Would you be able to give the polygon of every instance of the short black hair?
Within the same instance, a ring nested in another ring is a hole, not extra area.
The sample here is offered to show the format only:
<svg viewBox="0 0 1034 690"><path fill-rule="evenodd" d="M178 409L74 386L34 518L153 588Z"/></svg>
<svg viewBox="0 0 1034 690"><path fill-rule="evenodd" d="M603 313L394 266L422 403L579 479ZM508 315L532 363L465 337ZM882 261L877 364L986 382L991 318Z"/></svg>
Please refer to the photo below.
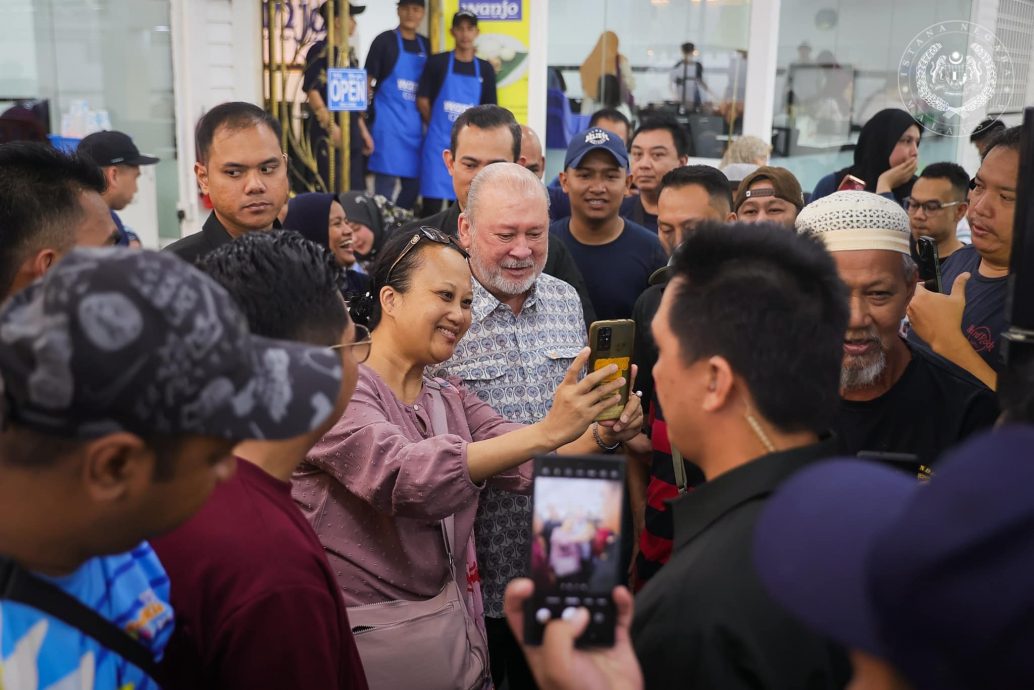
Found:
<svg viewBox="0 0 1034 690"><path fill-rule="evenodd" d="M19 141L0 145L0 298L10 289L20 264L32 253L45 248L69 249L75 243L74 230L85 214L79 197L83 191L103 192L107 183L101 170L90 158L78 153L65 153L57 150L47 143Z"/></svg>
<svg viewBox="0 0 1034 690"><path fill-rule="evenodd" d="M74 455L94 439L71 438L44 433L12 421L0 436L0 465L4 464L21 469L47 470L54 467L65 458ZM156 459L153 478L156 482L167 481L176 475L178 454L189 437L182 435L150 434L140 436L145 446L155 453Z"/></svg>
<svg viewBox="0 0 1034 690"><path fill-rule="evenodd" d="M443 245L420 237L415 246L407 251L407 246L420 231L409 232L407 227L406 231L400 230L390 235L380 252L371 273L370 292L353 307L352 314L356 321L366 326L371 332L379 325L382 315L379 294L383 287L390 286L400 293L404 293L409 290L413 272L422 264L422 255L431 246L449 246L465 256L465 252L456 244Z"/></svg>
<svg viewBox="0 0 1034 690"><path fill-rule="evenodd" d="M266 232L250 232L199 259L198 267L226 289L245 315L252 333L264 337L299 341L320 346L330 346L339 343L349 318L341 293L341 272L328 249L306 239L299 233L288 230L274 230Z"/></svg>
<svg viewBox="0 0 1034 690"><path fill-rule="evenodd" d="M590 118L588 126L590 128L598 126L599 121L604 119L614 121L623 122L631 132L631 121L621 111L614 108L604 108L594 112Z"/></svg>
<svg viewBox="0 0 1034 690"><path fill-rule="evenodd" d="M643 120L632 136L631 140L633 144L640 133L651 131L666 130L671 134L676 152L679 157L685 157L689 155L689 141L685 131L675 118L663 115L650 117Z"/></svg>
<svg viewBox="0 0 1034 690"><path fill-rule="evenodd" d="M236 101L223 103L213 108L203 115L198 122L195 130L196 154L199 162L206 164L215 133L221 126L235 131L255 126L264 125L273 131L279 143L282 135L282 129L278 120L258 106L245 102Z"/></svg>
<svg viewBox="0 0 1034 690"><path fill-rule="evenodd" d="M989 118L984 120L975 127L971 134L969 139L972 144L983 140L990 136L992 136L1002 130L1006 129L1006 125L1001 120L994 118Z"/></svg>
<svg viewBox="0 0 1034 690"><path fill-rule="evenodd" d="M1023 128L1020 126L1013 127L999 130L990 140L985 148L983 158L986 158L989 153L995 148L1002 147L1020 154L1021 152L1022 132Z"/></svg>
<svg viewBox="0 0 1034 690"><path fill-rule="evenodd" d="M459 132L466 126L471 126L484 130L488 130L503 127L508 127L513 138L513 163L519 160L522 141L522 134L520 126L511 111L494 104L484 104L469 108L457 117L452 126L450 138L450 151L454 156L457 149Z"/></svg>
<svg viewBox="0 0 1034 690"><path fill-rule="evenodd" d="M768 222L755 225L743 223L723 224L704 223L674 252L669 290L675 290L668 324L677 338L683 361L688 364L715 355L724 357L736 373L744 379L759 412L784 432L807 431L822 433L829 428L840 405L839 388L843 338L848 322L847 293L831 256L817 239L788 232L780 225Z"/></svg>
<svg viewBox="0 0 1034 690"><path fill-rule="evenodd" d="M733 201L731 184L726 175L716 168L706 165L688 165L675 168L669 171L662 177L660 191L670 187L679 188L691 185L699 185L706 190L713 206L717 205L719 210L724 209L725 214L731 213L733 206Z"/></svg>
<svg viewBox="0 0 1034 690"><path fill-rule="evenodd" d="M929 165L925 167L919 177L929 179L947 179L951 185L953 190L958 198L964 201L967 197L970 186L970 176L960 165L949 162L937 162Z"/></svg>

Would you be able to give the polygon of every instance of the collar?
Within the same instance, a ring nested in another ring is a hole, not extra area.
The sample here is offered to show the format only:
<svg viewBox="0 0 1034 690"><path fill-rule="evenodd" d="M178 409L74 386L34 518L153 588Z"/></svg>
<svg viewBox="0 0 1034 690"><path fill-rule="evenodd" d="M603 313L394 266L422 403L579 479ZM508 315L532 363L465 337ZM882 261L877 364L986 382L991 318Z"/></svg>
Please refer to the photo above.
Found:
<svg viewBox="0 0 1034 690"><path fill-rule="evenodd" d="M502 308L511 313L510 307L502 302L489 291L476 279L472 279L473 287L473 295L472 318L474 323L480 323L498 309ZM525 310L535 307L538 282L538 279L532 286L521 310L522 314Z"/></svg>
<svg viewBox="0 0 1034 690"><path fill-rule="evenodd" d="M230 242L233 238L224 227L213 209L203 225L202 230L202 234L212 246L218 246ZM274 219L271 229L276 230L284 228L278 219Z"/></svg>
<svg viewBox="0 0 1034 690"><path fill-rule="evenodd" d="M751 500L767 496L781 483L791 475L805 466L821 459L836 457L838 448L838 440L831 434L814 444L764 455L699 486L686 496L671 503L675 528L673 551L683 547L727 513Z"/></svg>

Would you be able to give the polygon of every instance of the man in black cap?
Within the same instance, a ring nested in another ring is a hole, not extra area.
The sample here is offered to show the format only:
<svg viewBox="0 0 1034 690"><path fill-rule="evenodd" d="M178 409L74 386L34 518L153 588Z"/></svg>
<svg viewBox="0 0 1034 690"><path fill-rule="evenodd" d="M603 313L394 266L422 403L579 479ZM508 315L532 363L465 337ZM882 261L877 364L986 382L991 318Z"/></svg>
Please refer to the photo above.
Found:
<svg viewBox="0 0 1034 690"><path fill-rule="evenodd" d="M128 246L133 242L140 247L140 239L132 230L127 229L116 212L121 210L131 203L137 192L140 173L140 166L157 164L160 159L150 156L142 155L130 137L121 131L106 130L88 135L79 144L78 151L85 154L101 168L106 181L106 188L102 195L111 212L111 216L119 232L118 246Z"/></svg>
<svg viewBox="0 0 1034 690"><path fill-rule="evenodd" d="M398 0L399 27L383 32L374 39L367 55L365 66L372 91L374 119L370 130L375 144L368 166L375 176L375 192L406 209L413 209L419 192L419 174L423 128L416 102L418 85L431 47L427 37L417 33L425 14L425 0ZM402 183L397 199L394 191L397 180Z"/></svg>
<svg viewBox="0 0 1034 690"><path fill-rule="evenodd" d="M342 147L341 132L334 120L334 115L326 106L327 41L324 37L312 44L306 55L302 89L306 93L308 106L313 116L307 122L310 145L317 162L317 170L322 181L329 191L334 192L329 186L330 150ZM372 153L373 143L362 112L351 112L349 119L350 168L343 187L360 190L365 189L365 169L363 156ZM335 5L335 15L332 23L334 36L340 36L342 31L341 19L345 14L346 2L338 0ZM357 24L354 17L365 11L365 5L348 4L349 39L354 36ZM326 27L331 25L328 3L326 2L318 9ZM350 40L348 66L356 69L360 65ZM339 159L335 180L339 180L344 172ZM332 65L339 66L339 60L335 54Z"/></svg>
<svg viewBox="0 0 1034 690"><path fill-rule="evenodd" d="M491 64L475 56L475 42L479 34L477 15L467 10L460 10L453 15L451 33L455 42L455 50L432 55L427 61L417 90L417 105L427 129L422 150L420 181L423 215L430 215L441 211L443 203L455 200L451 177L443 159L443 153L449 146L452 124L465 109L481 104L497 104L495 72Z"/></svg>
<svg viewBox="0 0 1034 690"><path fill-rule="evenodd" d="M44 276L9 300L0 312L0 369L3 379L3 429L0 433L0 554L7 559L0 571L0 629L6 650L15 650L16 662L4 656L4 687L24 687L15 678L38 677L48 686L156 689L154 663L161 657L175 624L167 574L146 539L175 528L199 509L214 488L234 473L233 447L245 438L288 439L316 430L333 410L341 388L342 360L332 349L252 336L244 315L223 287L170 254L122 249L75 249Z"/></svg>

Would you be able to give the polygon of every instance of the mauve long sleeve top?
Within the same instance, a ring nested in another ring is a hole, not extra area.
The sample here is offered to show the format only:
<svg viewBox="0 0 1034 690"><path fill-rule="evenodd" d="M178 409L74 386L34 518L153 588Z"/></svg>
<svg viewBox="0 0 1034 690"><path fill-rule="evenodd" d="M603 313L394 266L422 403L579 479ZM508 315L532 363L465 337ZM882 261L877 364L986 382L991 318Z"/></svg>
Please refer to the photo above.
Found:
<svg viewBox="0 0 1034 690"><path fill-rule="evenodd" d="M527 494L531 487L531 462L527 463L478 485L471 480L467 465L467 444L492 438L523 427L507 421L456 380L424 379L424 386L412 406L401 402L373 370L360 364L357 386L348 408L336 425L315 445L293 477L293 496L322 542L347 605L354 606L398 599L417 600L435 596L445 583L447 562L439 521L455 514L454 551L459 582L467 577L463 556L472 529L479 495L486 485ZM439 389L446 411L448 434L434 435L431 420L431 387Z"/></svg>

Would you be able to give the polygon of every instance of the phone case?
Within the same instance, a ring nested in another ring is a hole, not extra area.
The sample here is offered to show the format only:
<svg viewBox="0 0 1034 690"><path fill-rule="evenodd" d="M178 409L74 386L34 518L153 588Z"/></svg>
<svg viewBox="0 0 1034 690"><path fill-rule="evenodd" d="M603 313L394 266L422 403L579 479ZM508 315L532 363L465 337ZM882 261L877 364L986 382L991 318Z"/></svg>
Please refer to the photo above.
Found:
<svg viewBox="0 0 1034 690"><path fill-rule="evenodd" d="M596 417L596 421L617 420L627 403L630 389L631 361L633 353L635 336L635 322L629 319L619 320L597 321L590 325L589 336L590 356L588 362L588 371L592 372L612 364L618 365L618 372L607 378L605 382L613 381L619 377L625 377L626 385L620 390L621 402L610 407ZM610 334L605 343L606 347L602 347L601 336L606 333L608 328Z"/></svg>

